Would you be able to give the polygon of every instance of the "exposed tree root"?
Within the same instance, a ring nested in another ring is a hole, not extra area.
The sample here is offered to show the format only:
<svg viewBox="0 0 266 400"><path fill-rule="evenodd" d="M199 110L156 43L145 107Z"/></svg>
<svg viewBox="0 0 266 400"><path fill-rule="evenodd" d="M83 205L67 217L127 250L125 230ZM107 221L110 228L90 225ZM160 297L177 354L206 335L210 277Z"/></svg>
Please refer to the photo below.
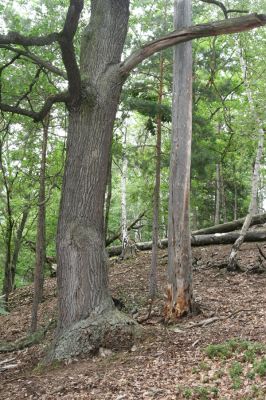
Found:
<svg viewBox="0 0 266 400"><path fill-rule="evenodd" d="M55 324L55 320L51 320L46 326L46 327L34 333L23 338L19 339L14 342L0 342L0 352L3 353L11 352L24 349L33 345L38 344L43 340L47 332L51 326Z"/></svg>
<svg viewBox="0 0 266 400"><path fill-rule="evenodd" d="M84 320L78 322L64 332L56 339L52 349L44 361L45 364L48 364L55 360L61 360L70 359L74 357L93 355L97 353L100 348L110 349L116 351L131 348L136 340L141 336L142 328L132 319L115 309L105 311L101 314L95 314Z"/></svg>

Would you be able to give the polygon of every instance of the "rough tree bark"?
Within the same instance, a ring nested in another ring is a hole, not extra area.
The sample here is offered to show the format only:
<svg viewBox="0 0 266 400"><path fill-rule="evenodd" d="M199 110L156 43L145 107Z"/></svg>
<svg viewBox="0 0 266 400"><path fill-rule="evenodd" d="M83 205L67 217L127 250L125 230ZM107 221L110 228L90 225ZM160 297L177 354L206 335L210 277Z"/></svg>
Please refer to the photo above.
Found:
<svg viewBox="0 0 266 400"><path fill-rule="evenodd" d="M58 340L53 354L54 358L68 358L75 354L93 352L101 346L112 348L131 346L136 324L115 309L109 290L105 250L104 229L104 200L108 168L109 155L111 148L113 126L123 82L120 71L120 59L127 31L129 1L102 0L91 2L91 15L90 22L83 35L80 64L84 87L87 97L83 97L79 108L70 111L66 161L57 237L59 306Z"/></svg>
<svg viewBox="0 0 266 400"><path fill-rule="evenodd" d="M174 47L173 89L172 124L172 141L170 167L169 198L168 237L168 276L167 299L165 307L165 319L168 321L173 321L184 315L193 312L192 266L191 252L189 203L190 193L190 174L191 152L192 128L192 44L189 42ZM174 5L174 24L176 29L190 25L192 17L192 6L190 0L175 0Z"/></svg>
<svg viewBox="0 0 266 400"><path fill-rule="evenodd" d="M41 153L41 160L39 181L38 208L37 233L36 240L36 254L34 276L34 290L32 308L31 319L30 332L33 333L37 330L38 312L38 306L42 299L43 293L44 268L46 257L46 212L45 191L46 169L47 145L48 139L49 119L49 115L44 119L43 126L42 146Z"/></svg>

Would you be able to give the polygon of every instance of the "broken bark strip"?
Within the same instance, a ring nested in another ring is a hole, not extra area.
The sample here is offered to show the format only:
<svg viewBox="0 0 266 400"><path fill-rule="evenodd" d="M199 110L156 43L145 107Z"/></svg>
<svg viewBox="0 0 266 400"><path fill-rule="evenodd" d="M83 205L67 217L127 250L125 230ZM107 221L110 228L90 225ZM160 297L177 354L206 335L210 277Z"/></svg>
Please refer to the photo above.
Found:
<svg viewBox="0 0 266 400"><path fill-rule="evenodd" d="M216 244L218 245L223 244L230 244L234 243L237 238L239 237L240 233L238 232L231 232L227 233L204 235L196 235L191 237L191 245L196 247L197 246L213 245ZM246 242L255 242L266 241L266 229L261 231L256 231L248 232L245 239ZM109 256L116 256L121 254L122 246L114 246L106 249ZM142 251L151 250L152 246L152 242L144 242L142 243L136 243L137 248ZM168 240L164 238L161 242L162 247L165 248L168 246Z"/></svg>
<svg viewBox="0 0 266 400"><path fill-rule="evenodd" d="M192 235L213 234L217 233L221 233L232 232L233 231L241 228L244 222L246 217L222 224L216 225L206 228L205 228L192 232ZM266 213L262 214L254 215L251 222L250 226L259 224L263 224L266 223Z"/></svg>

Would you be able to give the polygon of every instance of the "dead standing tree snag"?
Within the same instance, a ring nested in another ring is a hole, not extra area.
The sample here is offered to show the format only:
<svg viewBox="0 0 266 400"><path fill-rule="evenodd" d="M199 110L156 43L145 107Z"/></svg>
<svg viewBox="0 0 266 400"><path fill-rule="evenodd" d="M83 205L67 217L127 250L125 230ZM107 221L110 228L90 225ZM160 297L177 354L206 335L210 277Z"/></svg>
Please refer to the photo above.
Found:
<svg viewBox="0 0 266 400"><path fill-rule="evenodd" d="M129 0L92 0L89 25L83 32L81 44L80 68L77 63L73 43L84 1L71 0L63 30L43 37L26 37L16 33L0 36L0 45L22 45L26 48L59 43L68 80L68 91L49 97L39 111L34 111L1 102L0 109L30 117L37 121L42 120L56 102L62 101L66 103L69 111L69 126L66 159L57 235L58 285L58 300L59 304L58 325L56 344L51 358L61 359L96 351L99 347L120 348L131 346L136 327L135 323L115 309L109 290L105 254L104 219L104 201L108 170L108 162L111 146L113 126L123 84L131 70L144 60L153 54L168 47L197 38L237 32L254 28L266 24L266 16L253 14L239 18L181 29L148 44L121 63L121 57L127 32L129 12Z"/></svg>

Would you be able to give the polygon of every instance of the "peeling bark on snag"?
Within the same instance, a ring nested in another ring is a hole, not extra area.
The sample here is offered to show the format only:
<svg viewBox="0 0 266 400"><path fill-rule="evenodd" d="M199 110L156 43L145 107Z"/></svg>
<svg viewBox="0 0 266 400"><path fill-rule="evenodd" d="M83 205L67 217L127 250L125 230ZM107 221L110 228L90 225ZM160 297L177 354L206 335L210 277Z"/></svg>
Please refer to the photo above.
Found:
<svg viewBox="0 0 266 400"><path fill-rule="evenodd" d="M168 277L167 300L165 308L165 321L173 321L193 311L192 268L189 217L190 175L191 151L192 125L192 44L190 42L181 44L174 48L173 94L172 117L172 138L170 168L169 193L168 242ZM191 8L191 1L187 0L175 0L174 23L176 28L181 27L188 26L191 22L192 13Z"/></svg>

